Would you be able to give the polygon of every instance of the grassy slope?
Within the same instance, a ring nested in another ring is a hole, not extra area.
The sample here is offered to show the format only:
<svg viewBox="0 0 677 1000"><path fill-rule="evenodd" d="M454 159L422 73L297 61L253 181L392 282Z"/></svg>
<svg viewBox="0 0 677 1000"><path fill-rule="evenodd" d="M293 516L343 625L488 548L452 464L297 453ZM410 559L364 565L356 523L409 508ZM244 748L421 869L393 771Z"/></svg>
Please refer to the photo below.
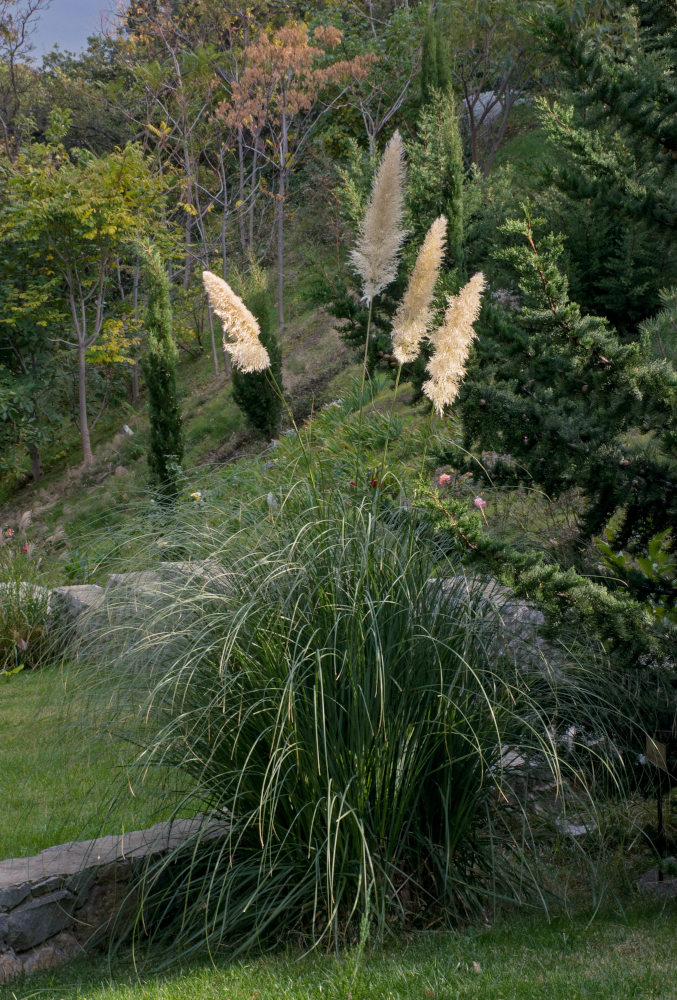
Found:
<svg viewBox="0 0 677 1000"><path fill-rule="evenodd" d="M110 973L101 959L83 962L0 989L1 1000L26 1000L37 995L44 1000L217 1000L435 1000L662 1000L677 998L674 970L677 959L677 905L646 905L623 916L612 912L598 916L590 926L584 916L573 920L558 918L549 924L541 919L518 920L488 929L472 929L456 934L432 932L412 935L383 949L366 952L361 964L354 953L340 959L316 955L300 958L292 950L285 955L256 957L227 964L195 964L180 971L137 977L129 966L118 966Z"/></svg>

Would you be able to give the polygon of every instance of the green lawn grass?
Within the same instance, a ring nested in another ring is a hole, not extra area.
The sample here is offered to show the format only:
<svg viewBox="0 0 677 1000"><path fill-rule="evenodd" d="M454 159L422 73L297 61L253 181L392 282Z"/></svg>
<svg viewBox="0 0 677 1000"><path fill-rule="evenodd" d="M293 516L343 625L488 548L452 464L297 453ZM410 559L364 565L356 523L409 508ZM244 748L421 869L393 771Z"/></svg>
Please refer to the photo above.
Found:
<svg viewBox="0 0 677 1000"><path fill-rule="evenodd" d="M322 955L300 956L291 950L281 954L255 956L229 963L197 962L182 968L161 973L135 972L128 961L109 968L103 958L92 958L0 988L0 1000L163 1000L348 1000L535 1000L672 1000L677 997L677 904L644 904L623 915L618 913L599 914L591 923L584 915L571 920L562 916L549 923L541 918L516 918L492 928L468 928L458 933L432 932L407 935L379 949L367 948L360 962L355 951L339 957Z"/></svg>
<svg viewBox="0 0 677 1000"><path fill-rule="evenodd" d="M54 667L0 681L0 858L29 856L57 843L146 827L164 816L158 809L158 801L150 787L133 787L128 783L125 763L131 753L131 749L106 733L85 731L82 715L86 696L78 690L78 673L74 667Z"/></svg>

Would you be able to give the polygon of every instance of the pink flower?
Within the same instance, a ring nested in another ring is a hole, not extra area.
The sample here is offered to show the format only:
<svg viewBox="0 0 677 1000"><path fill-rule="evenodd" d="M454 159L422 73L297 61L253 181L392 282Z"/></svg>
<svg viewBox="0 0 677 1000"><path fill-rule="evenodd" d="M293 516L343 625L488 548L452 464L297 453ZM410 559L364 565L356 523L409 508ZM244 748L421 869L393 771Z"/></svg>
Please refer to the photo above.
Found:
<svg viewBox="0 0 677 1000"><path fill-rule="evenodd" d="M480 497L476 497L473 502L475 506L479 509L483 511L486 507L486 501Z"/></svg>
<svg viewBox="0 0 677 1000"><path fill-rule="evenodd" d="M11 528L7 528L4 533L4 534L7 539L11 539L14 535L14 530Z"/></svg>
<svg viewBox="0 0 677 1000"><path fill-rule="evenodd" d="M442 487L447 486L451 481L451 476L448 474L441 474L439 478L439 485Z"/></svg>

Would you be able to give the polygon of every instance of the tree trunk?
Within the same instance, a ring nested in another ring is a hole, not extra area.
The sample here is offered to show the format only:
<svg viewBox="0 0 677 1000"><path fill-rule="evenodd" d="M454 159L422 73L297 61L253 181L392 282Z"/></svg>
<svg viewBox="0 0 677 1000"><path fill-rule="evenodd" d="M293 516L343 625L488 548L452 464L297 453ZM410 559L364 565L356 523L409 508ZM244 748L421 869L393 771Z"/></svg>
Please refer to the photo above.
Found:
<svg viewBox="0 0 677 1000"><path fill-rule="evenodd" d="M219 169L223 193L223 209L220 228L221 248L222 262L221 267L223 280L227 281L227 218L228 192L226 174L222 147L219 153Z"/></svg>
<svg viewBox="0 0 677 1000"><path fill-rule="evenodd" d="M284 199L282 183L282 178L280 178L280 191L277 204L277 268L278 272L277 279L277 299L278 319L279 327L282 328L284 324L283 289L284 289L284 238L283 227Z"/></svg>
<svg viewBox="0 0 677 1000"><path fill-rule="evenodd" d="M137 406L140 396L139 371L140 366L138 362L131 366L130 391L130 401L132 406ZM136 265L134 270L133 283L133 299L134 319L138 324L138 299L140 276L140 266Z"/></svg>
<svg viewBox="0 0 677 1000"><path fill-rule="evenodd" d="M215 377L218 377L219 373L218 352L217 354L216 342L213 319L211 309L208 308L208 318L210 330L211 343L212 359L215 373Z"/></svg>
<svg viewBox="0 0 677 1000"><path fill-rule="evenodd" d="M78 390L79 418L83 457L83 465L90 465L93 461L87 412L86 387L86 351L85 344L81 342L78 345Z"/></svg>
<svg viewBox="0 0 677 1000"><path fill-rule="evenodd" d="M247 247L245 225L245 217L243 207L245 197L244 192L245 181L244 172L244 138L242 129L238 128L238 199L237 214L241 245L243 254L247 254Z"/></svg>
<svg viewBox="0 0 677 1000"><path fill-rule="evenodd" d="M279 183L277 210L278 215L277 224L277 244L278 286L277 291L278 321L280 329L284 326L283 292L284 288L284 235L283 228L287 173L289 168L287 123L285 101L283 96L282 104Z"/></svg>
<svg viewBox="0 0 677 1000"><path fill-rule="evenodd" d="M140 395L139 372L139 364L137 363L131 366L130 379L130 402L133 407L137 406L139 401Z"/></svg>
<svg viewBox="0 0 677 1000"><path fill-rule="evenodd" d="M258 168L258 138L254 143L254 147L252 159L252 166L250 176L250 189L248 213L248 234L249 250L252 255L254 254L254 216L256 200L254 193L256 185L256 176Z"/></svg>
<svg viewBox="0 0 677 1000"><path fill-rule="evenodd" d="M44 476L44 470L39 447L35 444L29 444L28 449L31 465L31 471L34 482L39 482Z"/></svg>

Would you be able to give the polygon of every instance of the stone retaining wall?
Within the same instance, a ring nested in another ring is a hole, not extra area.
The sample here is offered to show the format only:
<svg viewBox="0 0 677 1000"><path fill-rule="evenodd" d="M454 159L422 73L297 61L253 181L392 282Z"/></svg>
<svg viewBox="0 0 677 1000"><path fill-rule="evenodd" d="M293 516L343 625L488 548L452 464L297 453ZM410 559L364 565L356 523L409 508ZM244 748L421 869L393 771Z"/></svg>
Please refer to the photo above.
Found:
<svg viewBox="0 0 677 1000"><path fill-rule="evenodd" d="M105 943L123 904L133 909L133 898L130 894L130 882L133 874L147 858L177 848L197 829L205 825L202 816L191 819L159 824L149 829L118 836L108 836L88 841L74 842L50 848L33 857L0 861L0 984L8 982L17 975L50 968L83 953L86 946ZM215 823L211 834L218 837L226 831L223 824Z"/></svg>

